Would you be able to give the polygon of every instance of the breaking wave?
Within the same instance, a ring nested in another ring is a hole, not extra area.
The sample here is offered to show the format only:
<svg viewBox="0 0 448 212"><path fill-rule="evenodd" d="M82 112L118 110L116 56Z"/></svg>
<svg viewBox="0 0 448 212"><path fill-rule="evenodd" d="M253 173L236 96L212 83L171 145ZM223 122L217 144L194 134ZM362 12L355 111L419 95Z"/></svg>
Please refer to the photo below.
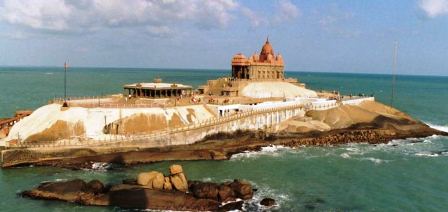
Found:
<svg viewBox="0 0 448 212"><path fill-rule="evenodd" d="M372 157L368 157L366 158L362 158L359 160L365 160L373 162L375 164L379 164L388 162L388 160L385 160Z"/></svg>
<svg viewBox="0 0 448 212"><path fill-rule="evenodd" d="M97 171L104 172L109 170L113 168L113 164L109 163L99 162L94 162L92 163L90 168L84 168L83 170Z"/></svg>
<svg viewBox="0 0 448 212"><path fill-rule="evenodd" d="M245 151L241 153L236 154L231 156L231 160L233 159L237 159L252 158L257 157L263 155L267 155L278 156L283 152L290 150L292 150L292 148L283 146L281 145L272 145L270 146L262 147L260 151Z"/></svg>
<svg viewBox="0 0 448 212"><path fill-rule="evenodd" d="M436 129L440 131L447 132L448 132L448 126L444 125L445 126L441 125L435 125L430 123L426 123L427 125L434 129Z"/></svg>
<svg viewBox="0 0 448 212"><path fill-rule="evenodd" d="M245 203L243 207L243 211L269 211L273 209L275 210L278 209L286 202L290 201L290 199L289 195L282 193L280 193L276 190L270 188L266 186L258 186L254 184L253 183L254 187L258 189L254 194L253 198ZM276 202L276 204L272 207L266 207L260 204L261 203L259 202L265 198L273 198Z"/></svg>
<svg viewBox="0 0 448 212"><path fill-rule="evenodd" d="M440 156L439 154L431 152L418 152L420 153L415 153L416 156L425 157L436 157Z"/></svg>

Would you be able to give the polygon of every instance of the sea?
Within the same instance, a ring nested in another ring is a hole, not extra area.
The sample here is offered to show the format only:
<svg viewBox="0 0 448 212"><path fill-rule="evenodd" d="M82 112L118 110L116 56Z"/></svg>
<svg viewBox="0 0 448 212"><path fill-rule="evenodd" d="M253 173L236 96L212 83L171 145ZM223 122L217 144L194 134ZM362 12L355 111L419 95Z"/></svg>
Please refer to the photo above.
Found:
<svg viewBox="0 0 448 212"><path fill-rule="evenodd" d="M256 191L255 199L246 205L246 210L253 211L266 210L257 203L265 197L275 198L277 205L270 211L448 211L448 137L434 136L424 138L411 138L403 140L393 140L386 144L375 145L356 143L326 147L302 147L294 149L278 146L269 146L258 152L247 152L234 155L229 161L187 161L165 162L129 167L115 167L109 170L107 164L96 164L100 168L85 170L70 170L61 168L28 166L4 169L0 169L0 211L122 211L118 208L89 207L68 203L26 199L19 196L19 192L37 186L40 182L79 178L85 180L99 179L107 183L116 183L125 178L135 178L138 173L143 171L156 170L166 173L169 165L175 163L183 165L188 179L220 182L235 179L246 179L255 185ZM299 72L287 71L286 76L297 78L311 89L318 90L337 90L344 94L356 94L374 95L378 101L389 104L439 130L448 131L448 77L434 76L396 76L395 94L392 100L392 75L368 74ZM98 96L123 92L122 85L129 83L151 81L155 78L162 78L164 82L174 82L198 86L211 79L229 74L229 70L148 69L138 68L84 68L70 67L67 73L67 95L73 97ZM0 117L11 117L16 110L37 108L50 100L64 95L64 69L55 67L0 67Z"/></svg>

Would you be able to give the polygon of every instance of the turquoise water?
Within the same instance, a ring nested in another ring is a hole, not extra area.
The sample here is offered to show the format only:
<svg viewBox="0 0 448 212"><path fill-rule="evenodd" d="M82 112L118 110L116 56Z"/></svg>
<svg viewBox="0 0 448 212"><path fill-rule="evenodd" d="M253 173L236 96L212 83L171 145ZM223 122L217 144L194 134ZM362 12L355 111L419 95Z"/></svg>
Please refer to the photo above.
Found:
<svg viewBox="0 0 448 212"><path fill-rule="evenodd" d="M308 210L331 211L447 211L448 205L448 138L433 136L423 139L396 140L384 145L352 144L333 147L310 147L295 149L276 147L265 148L262 152L238 154L228 161L178 162L183 165L190 179L197 179L219 181L237 178L247 179L258 187L257 198L273 197L280 203L278 211L304 211ZM75 171L57 168L39 167L25 167L0 170L0 211L79 211L83 210L102 211L119 210L115 208L85 207L67 203L29 200L17 197L16 192L32 187L45 180L81 178L85 180L98 179L108 182L117 182L124 178L135 177L138 172L145 170L156 170L165 171L169 163L159 163L109 171ZM120 93L122 84L140 81L150 81L155 77L160 77L167 81L174 81L197 86L210 79L225 75L227 71L140 69L118 68L71 68L68 74L68 96L92 96L111 93ZM16 109L35 108L54 97L63 95L63 70L59 68L0 68L0 117L12 115ZM427 123L445 130L448 130L448 77L397 76L395 107ZM312 89L339 90L346 94L374 94L379 101L390 103L391 77L385 75L288 72L288 76L298 78Z"/></svg>

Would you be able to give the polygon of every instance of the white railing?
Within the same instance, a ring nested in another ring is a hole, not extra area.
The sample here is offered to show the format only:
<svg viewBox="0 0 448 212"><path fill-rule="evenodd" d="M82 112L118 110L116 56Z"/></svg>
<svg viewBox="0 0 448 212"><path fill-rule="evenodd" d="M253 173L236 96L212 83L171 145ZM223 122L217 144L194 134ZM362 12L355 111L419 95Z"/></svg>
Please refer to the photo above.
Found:
<svg viewBox="0 0 448 212"><path fill-rule="evenodd" d="M17 144L11 146L16 147L37 148L60 147L64 147L109 146L128 146L126 147L136 146L143 147L160 146L171 140L172 135L176 133L209 127L216 126L238 120L261 115L262 119L264 115L276 112L290 112L296 109L302 109L306 111L311 110L327 110L338 106L340 104L335 100L327 100L325 101L321 101L311 102L303 104L299 103L281 107L269 108L255 109L221 117L215 117L188 125L164 130L154 131L148 134L116 135L107 134L102 137L97 139L81 138L79 137L56 141L29 143L18 142ZM367 97L365 98L361 98L346 100L342 101L342 104L358 104L364 101L373 101L375 97ZM272 120L266 124L274 125Z"/></svg>
<svg viewBox="0 0 448 212"><path fill-rule="evenodd" d="M359 98L345 100L342 100L342 104L345 105L358 105L363 102L366 101L375 101L375 98L373 97L363 97Z"/></svg>
<svg viewBox="0 0 448 212"><path fill-rule="evenodd" d="M162 140L164 141L169 140L172 134L187 131L214 126L250 117L254 116L267 114L275 112L281 112L296 109L305 109L304 104L295 104L289 106L278 108L271 108L255 110L219 118L214 117L206 120L189 125L165 130L155 131L149 134L133 135L105 135L99 139L75 138L56 141L43 142L41 141L34 143L26 143L20 142L12 146L16 147L37 148L60 147L76 147L97 146L101 146L105 145L109 146L114 145L141 146L142 142L145 143L146 147L157 144L157 140Z"/></svg>

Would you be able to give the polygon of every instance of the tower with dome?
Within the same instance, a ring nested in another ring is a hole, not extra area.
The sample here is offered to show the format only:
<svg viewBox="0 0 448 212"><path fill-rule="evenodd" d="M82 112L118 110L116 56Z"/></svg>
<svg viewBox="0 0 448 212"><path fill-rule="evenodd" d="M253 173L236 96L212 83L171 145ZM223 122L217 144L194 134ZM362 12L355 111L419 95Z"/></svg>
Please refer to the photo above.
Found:
<svg viewBox="0 0 448 212"><path fill-rule="evenodd" d="M284 63L281 54L276 55L272 46L268 39L268 37L259 54L254 54L248 58L241 53L234 55L231 62L232 70L232 76L234 79L259 80L284 80Z"/></svg>
<svg viewBox="0 0 448 212"><path fill-rule="evenodd" d="M210 96L233 97L246 98L251 99L249 102L255 99L270 98L284 98L302 96L308 96L306 97L316 96L316 92L306 89L305 83L300 83L297 78L285 78L284 62L281 54L275 52L268 38L267 38L259 53L255 53L249 57L239 52L233 56L231 62L231 71L230 76L212 80L208 80L207 84L199 87L198 90L199 94L206 94Z"/></svg>

